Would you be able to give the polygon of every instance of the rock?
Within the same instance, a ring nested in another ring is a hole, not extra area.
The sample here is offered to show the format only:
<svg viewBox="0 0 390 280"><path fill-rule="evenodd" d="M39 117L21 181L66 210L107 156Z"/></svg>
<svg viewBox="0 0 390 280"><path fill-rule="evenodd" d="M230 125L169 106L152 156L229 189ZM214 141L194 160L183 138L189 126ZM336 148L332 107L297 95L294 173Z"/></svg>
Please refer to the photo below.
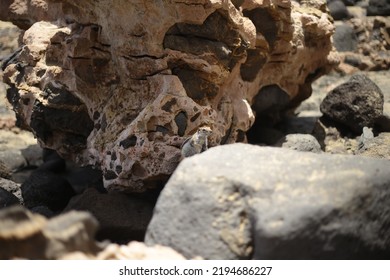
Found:
<svg viewBox="0 0 390 280"><path fill-rule="evenodd" d="M321 147L316 138L313 136L309 134L288 134L278 142L275 146L300 151L305 151L309 152L320 153L322 152Z"/></svg>
<svg viewBox="0 0 390 280"><path fill-rule="evenodd" d="M328 6L330 13L334 20L341 20L348 19L350 16L345 4L344 3L343 1L339 0L331 0L333 1L328 2Z"/></svg>
<svg viewBox="0 0 390 280"><path fill-rule="evenodd" d="M43 147L55 150L62 156L84 165L97 166L102 170L106 189L133 192L141 192L166 180L176 168L180 160L180 144L202 125L209 125L214 132L210 139L210 146L246 141L245 133L255 121L251 107L257 95L264 93L264 88L271 87L276 93L284 91L289 106L295 106L310 95L312 81L327 72L338 63L338 57L332 46L331 39L334 28L322 1L296 1L284 0L231 2L227 1L192 0L139 3L83 1L83 5L75 4L74 0L48 1L11 0L0 3L0 18L11 21L26 30L21 41L24 45L4 67L4 81L10 86L6 95L17 113L18 125L32 130ZM270 106L276 110L286 106ZM110 13L105 13L109 5Z"/></svg>
<svg viewBox="0 0 390 280"><path fill-rule="evenodd" d="M26 160L28 166L33 167L37 167L43 164L42 155L42 148L37 144L33 145L30 145L24 149L21 150L21 152L23 156Z"/></svg>
<svg viewBox="0 0 390 280"><path fill-rule="evenodd" d="M127 195L118 193L101 194L95 188L89 188L84 193L73 198L63 211L78 210L89 211L98 220L100 227L96 237L100 240L108 239L120 243L126 243L132 240L143 240L146 230L146 228L152 216L153 212L154 204L144 199L137 197Z"/></svg>
<svg viewBox="0 0 390 280"><path fill-rule="evenodd" d="M388 259L390 255L390 240L384 236L389 236L390 187L390 161L356 156L329 155L301 152L278 148L262 147L245 144L233 144L215 147L199 155L183 160L161 193L155 208L153 217L148 227L145 239L147 245L159 244L171 247L188 258L199 256L207 259Z"/></svg>
<svg viewBox="0 0 390 280"><path fill-rule="evenodd" d="M12 205L19 204L19 201L17 197L11 193L2 188L0 184L0 209L3 208L8 207Z"/></svg>
<svg viewBox="0 0 390 280"><path fill-rule="evenodd" d="M336 25L335 32L333 36L334 44L337 50L341 52L345 52L349 51L352 52L356 51L358 43L358 41L354 30L349 24L345 23L344 23L340 25Z"/></svg>
<svg viewBox="0 0 390 280"><path fill-rule="evenodd" d="M377 119L383 114L383 94L377 85L366 76L362 74L356 74L351 77L349 81L337 87L327 94L320 107L322 114L335 122L343 124L356 133L360 134L364 126L372 127Z"/></svg>
<svg viewBox="0 0 390 280"><path fill-rule="evenodd" d="M346 154L353 155L358 148L359 144L355 136L350 133L348 134L342 129L336 127L335 123L330 121L325 118L319 118L314 127L312 134L317 140L321 147L321 149L327 153L336 154Z"/></svg>
<svg viewBox="0 0 390 280"><path fill-rule="evenodd" d="M1 160L0 161L0 177L2 178L9 179L11 176L11 172L7 165Z"/></svg>
<svg viewBox="0 0 390 280"><path fill-rule="evenodd" d="M65 255L62 259L86 259L109 260L186 260L183 256L175 251L171 248L163 246L157 245L149 247L142 242L132 241L126 245L110 244L103 250L94 256L78 252Z"/></svg>
<svg viewBox="0 0 390 280"><path fill-rule="evenodd" d="M18 45L18 38L20 34L20 29L16 27L16 26L9 22L0 21L0 60L2 60L17 49Z"/></svg>
<svg viewBox="0 0 390 280"><path fill-rule="evenodd" d="M370 16L390 16L390 4L388 0L370 0L367 9L367 15Z"/></svg>
<svg viewBox="0 0 390 280"><path fill-rule="evenodd" d="M374 138L374 135L372 129L364 126L362 135L360 136L359 143L359 149L363 148L367 142L368 141Z"/></svg>
<svg viewBox="0 0 390 280"><path fill-rule="evenodd" d="M22 154L22 150L26 149L31 145L36 145L36 140L30 132L17 130L13 131L7 130L0 130L0 158L11 171L18 170L27 166L27 162Z"/></svg>
<svg viewBox="0 0 390 280"><path fill-rule="evenodd" d="M366 156L378 158L390 159L390 133L381 133L376 137L374 137L365 139L364 144L360 146L356 154L364 156Z"/></svg>
<svg viewBox="0 0 390 280"><path fill-rule="evenodd" d="M101 171L90 166L83 167L78 167L68 168L68 171L65 177L66 177L67 181L71 184L73 189L79 194L83 193L86 189L92 187L102 193L107 192L104 188L102 179L103 177Z"/></svg>
<svg viewBox="0 0 390 280"><path fill-rule="evenodd" d="M47 218L50 218L55 216L55 213L46 206L42 205L38 206L36 206L30 209L29 209L32 213L36 213L41 215Z"/></svg>
<svg viewBox="0 0 390 280"><path fill-rule="evenodd" d="M0 188L1 188L11 193L18 198L19 202L19 203L23 205L24 203L21 192L20 185L10 180L2 178L0 178Z"/></svg>
<svg viewBox="0 0 390 280"><path fill-rule="evenodd" d="M48 171L40 170L35 170L31 175L21 186L22 194L26 208L31 208L42 205L47 206L50 210L55 211L59 211L63 210L68 203L71 197L75 195L75 193L70 184L65 179L60 176L55 174Z"/></svg>
<svg viewBox="0 0 390 280"><path fill-rule="evenodd" d="M60 157L56 151L49 149L43 149L42 156L43 160L43 164L39 166L39 169L46 170L56 173L64 172L66 169L66 161L61 157Z"/></svg>
<svg viewBox="0 0 390 280"><path fill-rule="evenodd" d="M96 254L100 249L94 240L94 236L98 225L95 219L89 214L85 212L70 212L49 220L38 214L33 214L26 209L20 206L13 206L0 211L0 248L0 259L12 259L16 258L39 259L57 259L68 253L75 251L92 254Z"/></svg>

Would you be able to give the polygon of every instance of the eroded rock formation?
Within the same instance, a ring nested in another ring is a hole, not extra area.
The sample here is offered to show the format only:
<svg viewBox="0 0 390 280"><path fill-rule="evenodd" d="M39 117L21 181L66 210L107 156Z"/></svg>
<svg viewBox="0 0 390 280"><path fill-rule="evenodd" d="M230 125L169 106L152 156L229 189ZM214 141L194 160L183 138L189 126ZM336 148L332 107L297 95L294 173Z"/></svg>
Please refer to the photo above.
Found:
<svg viewBox="0 0 390 280"><path fill-rule="evenodd" d="M203 124L213 129L210 146L246 141L245 133L252 125L256 114L275 108L282 110L300 103L311 94L311 82L329 70L339 60L332 50L331 37L334 29L324 1L256 0L231 1L223 0L103 1L49 0L7 0L0 4L0 19L12 21L25 30L21 49L3 65L4 79L10 86L8 97L16 112L19 126L31 129L41 144L81 163L94 165L102 169L106 188L133 191L142 191L160 179L171 174L179 162L181 142Z"/></svg>

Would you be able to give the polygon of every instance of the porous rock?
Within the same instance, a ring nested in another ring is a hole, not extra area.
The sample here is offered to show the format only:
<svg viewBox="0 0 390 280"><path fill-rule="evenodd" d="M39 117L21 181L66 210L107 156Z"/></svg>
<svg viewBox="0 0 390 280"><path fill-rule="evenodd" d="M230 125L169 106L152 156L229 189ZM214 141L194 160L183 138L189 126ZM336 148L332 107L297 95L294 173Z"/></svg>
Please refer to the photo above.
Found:
<svg viewBox="0 0 390 280"><path fill-rule="evenodd" d="M32 213L21 206L11 206L0 211L0 245L2 249L0 251L0 259L12 259L16 258L39 259L55 259L59 258L67 253L78 251L91 254L96 254L99 248L94 240L94 236L98 225L95 219L89 214L85 212L79 212L73 211L49 220L40 215Z"/></svg>
<svg viewBox="0 0 390 280"><path fill-rule="evenodd" d="M292 107L311 95L311 81L330 70L338 61L337 54L332 49L331 38L334 29L323 0L298 2L287 0L255 1L250 0L241 2L200 0L129 2L107 0L103 1L47 0L32 1L22 0L1 1L0 18L11 21L26 30L22 40L23 46L5 66L4 79L10 87L7 94L16 112L19 125L32 130L41 144L83 164L98 166L103 172L105 186L111 190L142 191L168 177L179 164L181 143L202 125L208 125L214 130L209 140L211 146L245 140L245 132L253 125L254 117L251 106L255 97L262 92L263 87L270 86L286 93Z"/></svg>
<svg viewBox="0 0 390 280"><path fill-rule="evenodd" d="M382 91L380 89L373 81L363 74L356 74L351 77L350 80L329 92L320 105L320 109L323 114L330 119L346 126L354 132L360 135L364 126L373 127L378 118L383 115L383 108L384 100Z"/></svg>
<svg viewBox="0 0 390 280"><path fill-rule="evenodd" d="M308 153L278 148L262 147L246 144L233 144L212 148L202 154L183 160L163 190L155 208L155 213L149 225L145 239L147 245L159 244L171 247L188 258L198 255L207 259L384 259L390 258L390 230L389 226L390 212L390 161L365 157Z"/></svg>

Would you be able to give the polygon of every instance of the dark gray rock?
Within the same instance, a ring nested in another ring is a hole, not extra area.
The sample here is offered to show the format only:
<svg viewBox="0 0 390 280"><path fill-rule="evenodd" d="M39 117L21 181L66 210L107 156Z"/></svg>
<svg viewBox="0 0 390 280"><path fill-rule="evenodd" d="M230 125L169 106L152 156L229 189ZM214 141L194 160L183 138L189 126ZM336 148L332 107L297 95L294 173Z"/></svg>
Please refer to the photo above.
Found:
<svg viewBox="0 0 390 280"><path fill-rule="evenodd" d="M328 2L328 5L329 11L334 20L339 20L348 19L350 16L345 4L342 1L338 0L334 0L330 2Z"/></svg>
<svg viewBox="0 0 390 280"><path fill-rule="evenodd" d="M7 165L1 160L0 161L0 178L10 179L11 175L11 172Z"/></svg>
<svg viewBox="0 0 390 280"><path fill-rule="evenodd" d="M0 187L0 209L3 208L8 207L12 205L19 204L19 202L18 198L11 193L7 191Z"/></svg>
<svg viewBox="0 0 390 280"><path fill-rule="evenodd" d="M42 154L43 164L39 166L39 169L46 170L57 173L62 172L66 170L66 163L64 159L60 157L56 151L50 149L44 148Z"/></svg>
<svg viewBox="0 0 390 280"><path fill-rule="evenodd" d="M300 151L305 151L309 152L320 153L322 152L321 147L319 143L315 137L309 134L289 134L284 137L278 141L278 143L274 146Z"/></svg>
<svg viewBox="0 0 390 280"><path fill-rule="evenodd" d="M233 144L212 148L203 153L182 161L161 193L157 203L153 217L148 227L145 239L146 245L159 244L170 246L187 257L201 256L207 259L375 259L390 257L390 161L356 156L347 156L307 153L278 148L262 147L245 144Z"/></svg>
<svg viewBox="0 0 390 280"><path fill-rule="evenodd" d="M354 30L349 24L345 23L344 23L340 25L336 25L335 30L335 32L333 36L334 45L337 50L341 52L352 52L356 51L358 44L358 40Z"/></svg>
<svg viewBox="0 0 390 280"><path fill-rule="evenodd" d="M16 258L39 259L57 259L71 252L83 252L87 254L94 254L101 249L95 241L94 236L98 227L98 223L94 217L88 213L73 211L56 217L49 220L40 215L32 213L21 206L13 206L0 210L0 259L12 259Z"/></svg>
<svg viewBox="0 0 390 280"><path fill-rule="evenodd" d="M152 217L154 205L153 202L135 195L133 196L120 193L111 193L105 194L99 193L95 188L89 188L84 193L73 198L64 211L77 210L88 211L98 220L100 227L96 237L100 240L108 239L120 243L126 243L132 240L143 241L147 226Z"/></svg>
<svg viewBox="0 0 390 280"><path fill-rule="evenodd" d="M75 193L70 184L65 179L60 176L48 171L44 170L35 170L31 175L21 186L22 194L26 208L31 208L42 205L46 206L53 211L59 211L65 208L71 197L75 195Z"/></svg>
<svg viewBox="0 0 390 280"><path fill-rule="evenodd" d="M390 16L390 2L387 0L370 0L367 9L367 15L370 16Z"/></svg>
<svg viewBox="0 0 390 280"><path fill-rule="evenodd" d="M351 77L349 81L340 85L327 94L320 106L321 112L328 118L338 123L345 125L354 132L360 135L364 126L373 127L378 118L383 115L383 107L384 101L383 94L379 87L366 76L362 74L356 74Z"/></svg>

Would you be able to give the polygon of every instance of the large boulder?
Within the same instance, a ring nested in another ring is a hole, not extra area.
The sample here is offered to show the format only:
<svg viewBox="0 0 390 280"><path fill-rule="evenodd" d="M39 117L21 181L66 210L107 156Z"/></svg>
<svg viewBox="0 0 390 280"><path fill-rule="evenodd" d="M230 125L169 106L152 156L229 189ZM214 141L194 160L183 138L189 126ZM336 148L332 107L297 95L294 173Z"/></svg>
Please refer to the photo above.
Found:
<svg viewBox="0 0 390 280"><path fill-rule="evenodd" d="M279 148L262 147L245 144L234 144L212 148L201 154L184 160L173 174L160 196L146 234L145 241L148 245L159 244L171 247L188 258L199 256L209 259L372 259L390 258L390 161L365 157L308 153Z"/></svg>
<svg viewBox="0 0 390 280"><path fill-rule="evenodd" d="M50 1L11 0L0 3L0 19L9 20L26 30L22 39L23 47L5 62L4 80L9 84L8 97L16 112L18 125L32 130L41 144L81 163L98 166L103 172L105 186L110 189L142 191L167 178L179 164L181 143L203 125L211 126L213 133L210 139L210 146L245 141L245 133L255 121L251 106L256 96L264 92L263 87L271 88L273 93L283 92L287 97L287 104L272 107L278 110L297 105L311 94L311 83L338 62L338 57L332 49L331 39L334 29L324 1L297 1L283 0L259 1L186 0L180 1L80 1L72 0Z"/></svg>

